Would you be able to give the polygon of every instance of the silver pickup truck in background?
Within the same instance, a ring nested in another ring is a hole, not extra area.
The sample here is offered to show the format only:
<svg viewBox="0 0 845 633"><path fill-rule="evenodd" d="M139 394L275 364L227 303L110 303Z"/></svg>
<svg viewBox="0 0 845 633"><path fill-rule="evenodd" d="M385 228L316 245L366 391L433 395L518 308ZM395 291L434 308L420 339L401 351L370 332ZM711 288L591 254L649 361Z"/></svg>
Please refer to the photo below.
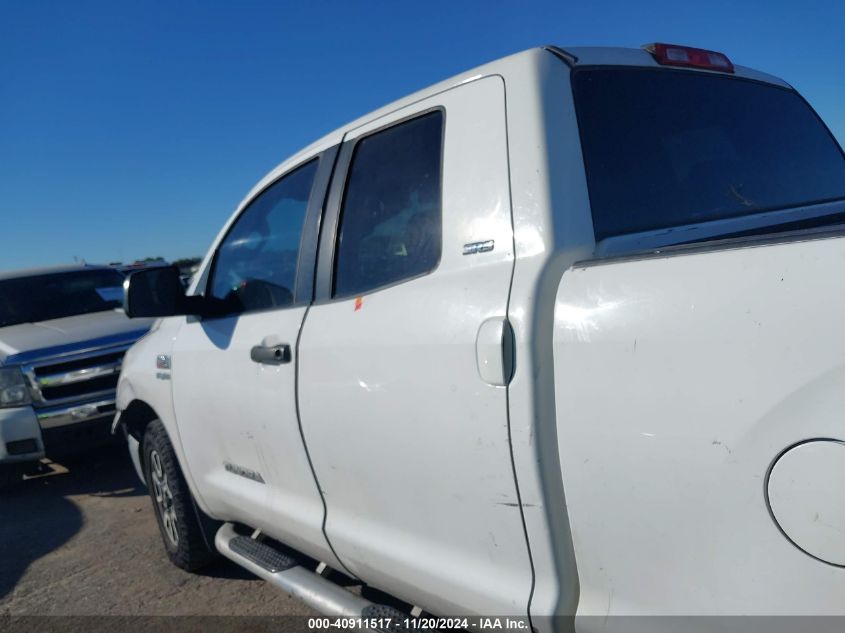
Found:
<svg viewBox="0 0 845 633"><path fill-rule="evenodd" d="M109 424L115 410L114 393L125 350L149 330L149 321L129 321L121 309L123 275L109 267L78 265L0 273L0 490L14 485L46 455L56 456L110 440Z"/></svg>

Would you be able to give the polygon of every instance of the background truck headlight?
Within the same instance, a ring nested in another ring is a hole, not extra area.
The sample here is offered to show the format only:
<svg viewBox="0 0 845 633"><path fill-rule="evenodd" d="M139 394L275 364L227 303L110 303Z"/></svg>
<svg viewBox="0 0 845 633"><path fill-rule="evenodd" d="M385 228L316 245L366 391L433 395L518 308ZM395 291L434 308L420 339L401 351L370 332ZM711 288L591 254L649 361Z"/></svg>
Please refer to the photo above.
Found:
<svg viewBox="0 0 845 633"><path fill-rule="evenodd" d="M31 402L28 386L20 369L15 367L0 369L0 407L13 407L25 405Z"/></svg>

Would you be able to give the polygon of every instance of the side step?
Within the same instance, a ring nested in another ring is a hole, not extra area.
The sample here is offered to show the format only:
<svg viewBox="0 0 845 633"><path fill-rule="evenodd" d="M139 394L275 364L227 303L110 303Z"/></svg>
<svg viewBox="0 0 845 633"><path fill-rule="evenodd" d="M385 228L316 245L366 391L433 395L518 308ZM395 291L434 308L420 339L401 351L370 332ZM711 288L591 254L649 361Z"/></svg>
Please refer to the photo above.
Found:
<svg viewBox="0 0 845 633"><path fill-rule="evenodd" d="M340 617L365 618L392 618L398 626L391 626L389 630L394 631L405 630L399 623L410 616L389 606L376 604L299 565L295 559L269 545L250 537L237 534L232 523L224 523L215 536L215 546L221 554L252 573L323 614Z"/></svg>

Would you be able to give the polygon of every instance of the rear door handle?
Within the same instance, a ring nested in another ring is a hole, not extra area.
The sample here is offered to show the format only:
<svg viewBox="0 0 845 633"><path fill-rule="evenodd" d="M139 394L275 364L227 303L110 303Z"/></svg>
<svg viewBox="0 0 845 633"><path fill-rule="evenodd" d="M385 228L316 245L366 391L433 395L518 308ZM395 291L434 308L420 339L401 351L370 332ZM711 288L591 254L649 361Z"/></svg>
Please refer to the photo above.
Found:
<svg viewBox="0 0 845 633"><path fill-rule="evenodd" d="M262 364L277 365L285 364L291 362L291 350L289 344L279 344L270 346L264 345L259 345L252 347L250 354L251 360Z"/></svg>

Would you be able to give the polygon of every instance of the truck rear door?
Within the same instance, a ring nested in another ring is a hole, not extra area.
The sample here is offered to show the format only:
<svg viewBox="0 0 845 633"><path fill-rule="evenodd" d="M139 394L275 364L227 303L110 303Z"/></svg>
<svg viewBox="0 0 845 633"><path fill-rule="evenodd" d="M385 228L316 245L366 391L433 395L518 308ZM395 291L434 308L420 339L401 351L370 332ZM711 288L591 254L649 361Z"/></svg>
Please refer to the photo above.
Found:
<svg viewBox="0 0 845 633"><path fill-rule="evenodd" d="M478 79L382 117L349 133L341 151L322 232L316 299L305 320L300 343L299 401L304 438L327 506L326 533L336 553L348 571L375 586L411 600L436 613L526 614L531 584L531 570L511 460L500 329L506 311L513 260L503 82L497 76Z"/></svg>

